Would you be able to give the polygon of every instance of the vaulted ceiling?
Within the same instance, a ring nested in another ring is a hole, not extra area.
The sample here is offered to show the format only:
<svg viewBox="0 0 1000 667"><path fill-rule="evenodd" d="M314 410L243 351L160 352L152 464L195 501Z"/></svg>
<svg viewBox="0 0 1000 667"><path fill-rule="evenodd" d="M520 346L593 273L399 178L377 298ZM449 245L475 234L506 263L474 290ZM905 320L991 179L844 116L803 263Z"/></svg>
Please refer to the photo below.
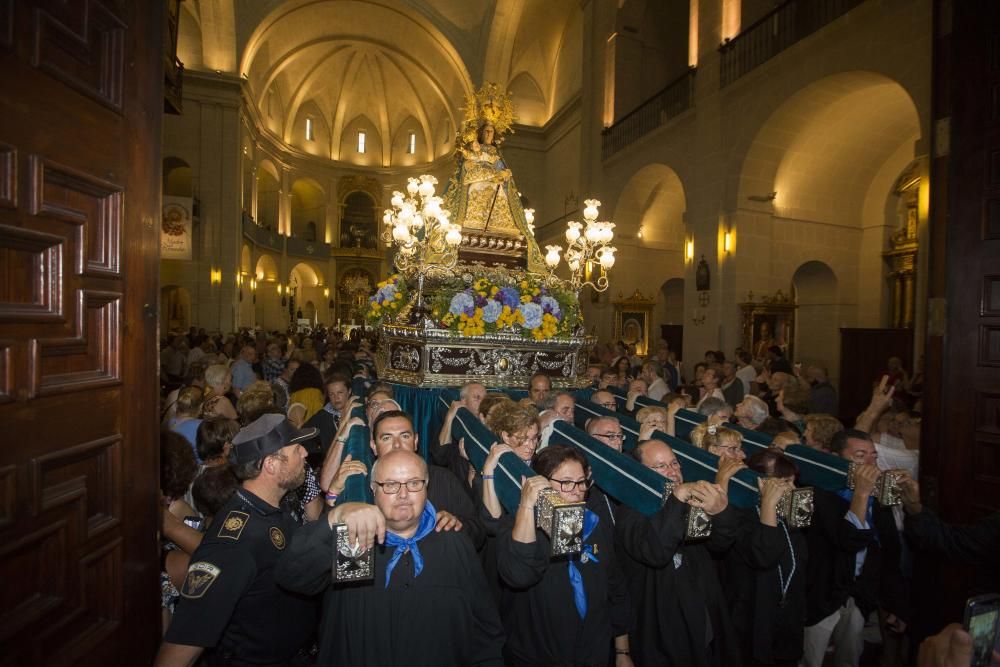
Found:
<svg viewBox="0 0 1000 667"><path fill-rule="evenodd" d="M177 55L188 69L220 72L244 77L261 122L277 139L300 150L334 160L382 167L429 162L450 151L465 94L485 81L496 81L511 90L521 124L541 127L579 92L582 75L582 19L578 0L260 0L251 3L232 0L184 0ZM357 132L366 132L366 151L358 151Z"/></svg>

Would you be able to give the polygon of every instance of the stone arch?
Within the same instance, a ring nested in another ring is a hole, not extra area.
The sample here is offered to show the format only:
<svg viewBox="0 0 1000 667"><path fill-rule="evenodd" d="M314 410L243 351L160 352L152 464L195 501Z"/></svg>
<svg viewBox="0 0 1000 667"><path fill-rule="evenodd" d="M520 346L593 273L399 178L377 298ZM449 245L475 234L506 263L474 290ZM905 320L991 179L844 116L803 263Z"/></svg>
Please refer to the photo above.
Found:
<svg viewBox="0 0 1000 667"><path fill-rule="evenodd" d="M662 304L662 308L658 308L662 314L660 323L667 324L678 324L683 325L684 317L684 279L679 277L666 280L660 287L658 299Z"/></svg>
<svg viewBox="0 0 1000 667"><path fill-rule="evenodd" d="M795 318L795 342L794 346L796 361L821 364L835 374L839 365L840 352L839 331L841 312L839 281L835 272L828 264L819 260L811 260L803 263L795 271L792 280L793 295L797 306Z"/></svg>
<svg viewBox="0 0 1000 667"><path fill-rule="evenodd" d="M257 173L257 221L260 226L272 230L279 231L280 190L281 190L279 172L272 162L268 160L262 160L259 165Z"/></svg>
<svg viewBox="0 0 1000 667"><path fill-rule="evenodd" d="M324 281L322 271L316 267L306 262L300 262L293 267L289 273L289 283L293 277L299 285L306 287L314 287L323 285Z"/></svg>
<svg viewBox="0 0 1000 667"><path fill-rule="evenodd" d="M240 270L241 274L245 275L249 275L252 269L252 253L249 245L243 244L241 251Z"/></svg>
<svg viewBox="0 0 1000 667"><path fill-rule="evenodd" d="M851 71L830 75L810 83L782 101L756 131L740 164L735 207L774 206L775 216L860 227L864 200L881 167L904 151L913 159L916 142L921 138L921 120L916 106L907 90L898 82L882 74L869 71Z"/></svg>
<svg viewBox="0 0 1000 667"><path fill-rule="evenodd" d="M616 224L615 232L617 238L625 239L634 238L644 246L678 250L682 249L684 237L683 223L687 204L684 187L678 174L669 166L659 163L653 163L642 167L629 178L618 197L612 219ZM642 238L637 237L641 226Z"/></svg>
<svg viewBox="0 0 1000 667"><path fill-rule="evenodd" d="M268 254L262 254L257 261L255 269L255 278L257 282L264 281L272 282L277 281L279 276L277 263L274 257Z"/></svg>
<svg viewBox="0 0 1000 667"><path fill-rule="evenodd" d="M291 188L291 235L302 240L323 242L325 238L326 206L326 195L324 190L316 180L308 177L296 179Z"/></svg>
<svg viewBox="0 0 1000 667"><path fill-rule="evenodd" d="M357 190L346 194L341 204L340 247L359 247L373 249L378 247L379 215L377 203L367 191Z"/></svg>
<svg viewBox="0 0 1000 667"><path fill-rule="evenodd" d="M169 156L163 159L162 188L163 195L168 196L193 197L193 171L189 163L179 157Z"/></svg>

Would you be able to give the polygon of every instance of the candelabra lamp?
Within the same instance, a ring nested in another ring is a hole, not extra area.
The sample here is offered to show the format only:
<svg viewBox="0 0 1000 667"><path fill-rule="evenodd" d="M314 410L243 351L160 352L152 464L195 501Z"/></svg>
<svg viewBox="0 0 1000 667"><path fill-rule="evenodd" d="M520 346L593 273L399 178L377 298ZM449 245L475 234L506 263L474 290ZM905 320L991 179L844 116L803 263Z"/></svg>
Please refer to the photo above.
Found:
<svg viewBox="0 0 1000 667"><path fill-rule="evenodd" d="M570 272L569 282L572 288L578 292L585 286L589 286L597 292L604 292L609 284L607 273L614 266L616 248L608 245L613 238L615 223L606 221L598 221L600 201L593 199L587 199L583 213L585 223L568 221L565 236L566 240L565 259ZM545 263L550 272L550 280L556 280L554 273L560 262L560 253L563 249L557 245L546 245ZM595 281L592 276L587 274L587 269L595 263L599 264L602 270Z"/></svg>
<svg viewBox="0 0 1000 667"><path fill-rule="evenodd" d="M395 267L409 281L417 283L417 300L410 314L410 321L415 324L423 321L429 315L423 299L424 279L453 277L458 258L457 250L462 241L461 226L450 222L450 212L441 208L443 199L435 194L436 178L427 174L417 178L408 178L406 193L395 191L390 201L392 208L385 210L383 220L385 227L380 239L396 246Z"/></svg>

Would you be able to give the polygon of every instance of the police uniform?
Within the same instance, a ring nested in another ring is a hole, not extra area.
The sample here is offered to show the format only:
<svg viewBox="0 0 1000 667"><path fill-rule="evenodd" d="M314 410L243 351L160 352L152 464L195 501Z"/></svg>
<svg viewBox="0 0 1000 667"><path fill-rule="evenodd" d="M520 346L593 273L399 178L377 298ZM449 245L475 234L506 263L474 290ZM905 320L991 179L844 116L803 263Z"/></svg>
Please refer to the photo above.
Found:
<svg viewBox="0 0 1000 667"><path fill-rule="evenodd" d="M291 514L273 506L241 487L217 514L208 532L191 557L187 574L180 591L181 597L165 637L165 642L210 648L206 655L210 665L287 665L312 636L317 626L318 598L288 593L276 585L273 574L276 562L285 551L298 524ZM233 438L238 462L254 460L278 451L280 442L294 444L299 436L313 432L295 428L280 415L266 415Z"/></svg>

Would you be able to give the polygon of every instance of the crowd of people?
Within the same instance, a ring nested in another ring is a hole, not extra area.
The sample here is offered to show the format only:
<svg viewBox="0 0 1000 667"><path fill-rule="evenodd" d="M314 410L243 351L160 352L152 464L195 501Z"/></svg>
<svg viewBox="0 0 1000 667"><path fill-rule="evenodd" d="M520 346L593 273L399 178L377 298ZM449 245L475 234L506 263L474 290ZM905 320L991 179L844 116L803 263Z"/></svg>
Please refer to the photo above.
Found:
<svg viewBox="0 0 1000 667"><path fill-rule="evenodd" d="M790 665L908 665L918 657L910 632L913 553L926 550L985 568L1000 545L1000 517L971 527L949 527L921 503L918 475L921 389L894 358L874 381L870 406L845 425L839 414L837 393L821 365L793 366L775 346L758 358L739 348L731 359L713 350L687 374L664 343L646 359L621 344L598 344L587 372L591 387L579 392L556 390L544 373L531 377L523 400L474 382L461 386L432 442L421 450L417 428L391 386L376 378L370 339L321 329L305 334L242 332L224 337L193 330L164 341L161 356L164 428L161 442L163 643L157 665L219 664L606 665L733 666ZM588 458L553 429L560 419L671 481L672 490L657 513L643 515L594 483ZM812 526L804 529L789 527L776 509L784 493L795 486L799 468L783 451L792 444L815 448L858 464L854 487L837 493L816 489ZM544 488L585 507L581 553L551 558L549 537L536 523L536 506ZM718 459L715 480L689 481L670 443L681 410L694 410L707 418L684 437ZM331 576L338 526L346 526L348 542L358 549L374 549L374 581L335 585ZM960 628L952 626L921 648L920 665L958 665L972 646ZM479 468L470 461L464 440L452 437L452 423L463 408L480 420L496 439ZM498 461L511 452L535 473L521 480L517 506L504 507L497 492ZM729 480L745 467L759 474L757 506L740 508L729 501ZM883 508L872 496L880 471L898 470L904 506ZM696 541L685 537L689 508L699 508L713 519L710 538ZM374 465L344 455L349 434L367 427ZM771 437L772 446L748 457L735 424ZM352 476L365 475L375 502L345 501L345 487ZM639 422L637 443L626 447L625 420ZM602 413L584 422L577 419L583 400Z"/></svg>

